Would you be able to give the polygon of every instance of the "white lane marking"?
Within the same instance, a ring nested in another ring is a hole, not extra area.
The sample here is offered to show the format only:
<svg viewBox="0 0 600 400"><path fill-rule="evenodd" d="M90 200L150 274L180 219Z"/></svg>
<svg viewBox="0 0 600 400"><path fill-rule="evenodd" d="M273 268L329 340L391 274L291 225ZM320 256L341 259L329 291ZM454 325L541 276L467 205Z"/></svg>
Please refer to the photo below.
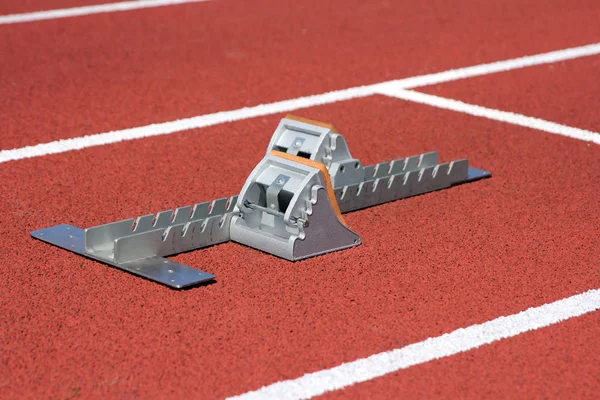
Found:
<svg viewBox="0 0 600 400"><path fill-rule="evenodd" d="M124 11L138 9L198 2L205 2L211 0L137 0L87 6L41 11L0 16L0 25L5 24L11 24L36 21L54 19L73 17L94 14Z"/></svg>
<svg viewBox="0 0 600 400"><path fill-rule="evenodd" d="M478 117L482 117L498 121L517 125L581 140L600 144L600 134L595 132L568 126L548 121L511 112L497 110L470 104L455 100L436 96L420 92L393 88L383 88L378 93L405 100L463 113Z"/></svg>
<svg viewBox="0 0 600 400"><path fill-rule="evenodd" d="M379 377L420 364L464 352L504 339L513 337L523 333L552 325L571 318L580 316L600 309L600 288L540 306L531 308L516 314L500 317L484 323L458 329L452 332L393 350L376 354L369 357L342 364L332 368L306 374L299 378L277 382L254 391L229 398L239 400L290 399L306 399Z"/></svg>
<svg viewBox="0 0 600 400"><path fill-rule="evenodd" d="M0 151L0 163L10 161L55 154L152 136L169 134L182 131L284 112L367 96L387 91L392 91L476 76L576 58L600 54L600 43L584 46L486 64L427 75L340 90L250 107L204 115L178 120L133 128L54 141L26 147Z"/></svg>
<svg viewBox="0 0 600 400"><path fill-rule="evenodd" d="M357 87L355 88L299 98L228 111L220 112L162 123L86 136L60 140L16 149L0 151L0 163L8 161L60 153L130 140L160 135L164 135L191 129L207 127L219 124L279 113L324 104L372 95L374 91L369 87Z"/></svg>
<svg viewBox="0 0 600 400"><path fill-rule="evenodd" d="M589 56L600 54L600 43L596 43L587 45L522 57L457 69L409 78L386 82L387 87L393 85L402 88L407 89L453 81L468 78L513 70L533 66L552 63Z"/></svg>

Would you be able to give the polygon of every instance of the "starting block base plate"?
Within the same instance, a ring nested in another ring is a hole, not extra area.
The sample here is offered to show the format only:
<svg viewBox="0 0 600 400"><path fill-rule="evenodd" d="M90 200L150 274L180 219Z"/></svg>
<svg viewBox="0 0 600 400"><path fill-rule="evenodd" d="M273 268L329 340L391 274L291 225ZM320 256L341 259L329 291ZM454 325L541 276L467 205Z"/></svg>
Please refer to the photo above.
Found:
<svg viewBox="0 0 600 400"><path fill-rule="evenodd" d="M31 232L31 236L35 238L70 251L88 258L93 259L131 273L165 285L175 289L179 289L214 280L215 276L206 272L198 270L162 257L153 257L132 261L125 263L117 263L111 260L96 256L85 251L84 238L84 230L67 224L63 224Z"/></svg>
<svg viewBox="0 0 600 400"><path fill-rule="evenodd" d="M477 180L486 178L491 177L491 172L471 167L469 167L468 170L468 174L467 179L464 183L475 181Z"/></svg>

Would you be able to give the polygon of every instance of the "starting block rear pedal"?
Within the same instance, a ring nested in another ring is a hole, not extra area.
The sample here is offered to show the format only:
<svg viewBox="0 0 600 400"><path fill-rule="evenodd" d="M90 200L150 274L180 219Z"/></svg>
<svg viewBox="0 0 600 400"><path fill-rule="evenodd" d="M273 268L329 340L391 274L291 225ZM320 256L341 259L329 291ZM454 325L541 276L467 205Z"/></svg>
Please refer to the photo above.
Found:
<svg viewBox="0 0 600 400"><path fill-rule="evenodd" d="M265 156L248 177L239 195L162 212L93 227L84 230L68 225L60 225L31 232L32 237L73 252L174 288L182 288L213 280L214 275L175 262L163 257L226 242L230 240L294 261L356 246L361 243L360 236L345 224L343 213L442 189L491 176L490 172L470 167L466 159L439 164L436 151L368 166L364 166L350 154L345 139L329 124L288 116L281 121L271 139Z"/></svg>

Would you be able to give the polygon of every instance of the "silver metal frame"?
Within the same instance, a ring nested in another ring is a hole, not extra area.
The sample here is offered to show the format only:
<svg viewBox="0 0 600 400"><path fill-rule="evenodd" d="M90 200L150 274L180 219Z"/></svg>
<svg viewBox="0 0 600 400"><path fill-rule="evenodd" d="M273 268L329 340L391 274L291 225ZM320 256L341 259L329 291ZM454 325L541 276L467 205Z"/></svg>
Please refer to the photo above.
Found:
<svg viewBox="0 0 600 400"><path fill-rule="evenodd" d="M93 227L84 230L70 225L60 225L31 232L32 237L92 259L99 261L173 288L182 288L214 280L214 275L175 262L163 257L232 240L293 261L359 245L361 241L358 235L340 221L333 210L332 201L336 201L342 213L348 212L441 189L491 176L490 172L470 167L466 159L439 164L437 153L432 152L364 167L359 160L352 158L344 137L330 128L286 118L281 121L272 137L265 157L250 174L239 195L162 212ZM271 150L277 150L323 163L326 167L333 186L335 199L330 199L326 189L325 178L320 170L300 162L292 161L271 155Z"/></svg>

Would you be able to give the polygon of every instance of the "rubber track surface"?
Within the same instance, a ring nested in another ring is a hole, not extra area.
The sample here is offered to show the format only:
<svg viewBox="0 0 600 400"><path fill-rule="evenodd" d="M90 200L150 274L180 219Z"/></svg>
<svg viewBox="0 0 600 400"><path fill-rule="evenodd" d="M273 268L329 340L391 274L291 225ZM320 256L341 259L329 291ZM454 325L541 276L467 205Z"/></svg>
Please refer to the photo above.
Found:
<svg viewBox="0 0 600 400"><path fill-rule="evenodd" d="M14 14L19 13L27 13L41 11L61 9L66 8L87 6L99 4L115 3L119 0L21 0L17 1L6 1L0 4L0 15Z"/></svg>
<svg viewBox="0 0 600 400"><path fill-rule="evenodd" d="M599 380L597 366L600 361L598 327L600 323L600 314L595 313L564 322L558 325L485 347L476 351L462 354L434 362L421 365L341 391L322 396L323 399L336 399L389 398L391 394L422 398L448 398L457 396L475 398L593 398L597 395Z"/></svg>
<svg viewBox="0 0 600 400"><path fill-rule="evenodd" d="M11 62L0 63L0 119L3 123L2 148L14 148L58 139L133 127L367 84L593 43L600 37L600 10L596 1L546 0L519 1L509 0L482 3L477 0L463 0L449 8L445 1L327 1L279 2L275 8L272 1L218 1L13 25L0 26L0 55Z"/></svg>
<svg viewBox="0 0 600 400"><path fill-rule="evenodd" d="M600 55L528 68L520 70L446 83L418 89L419 91L505 111L510 111L596 132L600 132L600 95L600 81L597 76L600 71Z"/></svg>
<svg viewBox="0 0 600 400"><path fill-rule="evenodd" d="M2 274L9 323L3 326L7 345L2 353L10 392L64 396L73 387L94 395L169 395L224 396L403 345L600 286L600 276L589 267L596 262L599 205L596 200L598 171L592 167L600 155L599 149L582 142L381 97L374 97L307 110L306 116L338 120L357 156L367 163L437 148L446 160L467 154L474 164L495 171L493 179L349 214L346 222L361 234L364 244L357 248L293 264L233 243L175 257L182 262L209 270L219 277L216 284L180 293L29 239L29 230L62 222L87 226L236 192L259 157L279 116L133 142L7 164L1 171L0 179L9 194L3 198L6 219L2 226L5 247ZM229 157L232 145L247 137L255 138L245 146L236 146L236 160Z"/></svg>
<svg viewBox="0 0 600 400"><path fill-rule="evenodd" d="M0 235L0 315L0 398L225 397L428 338L598 287L600 147L576 140L380 96L372 97L298 111L301 116L332 122L347 137L354 156L371 163L437 149L445 161L467 156L472 165L491 170L494 178L349 214L345 221L362 236L362 246L293 264L233 243L176 256L175 260L215 273L218 282L180 293L30 239L29 231L64 222L84 227L235 194L264 152L279 115L0 165ZM274 8L266 2L222 2L154 10L0 27L2 46L10 56L0 67L0 76L7 95L1 97L2 148L138 125L451 68L589 43L597 36L593 9L584 3L544 2L543 15L538 15L542 2L465 2L450 11L445 3L315 3ZM593 367L599 343L590 339L568 359L569 347L598 332L596 314L550 328L559 339L544 331L399 373L399 382L407 382L406 394L436 394L436 388L447 387L451 398L488 393L473 376L489 376L489 393L515 395L496 382L505 366L527 374L522 395L563 394L555 376L579 362ZM374 396L390 398L399 388L386 378L339 393L350 396L372 388ZM581 396L600 387L592 375L577 374ZM480 89L491 97L503 95L492 81ZM548 365L549 374L529 378L537 365ZM468 383L456 380L462 368ZM427 379L410 378L421 371Z"/></svg>

